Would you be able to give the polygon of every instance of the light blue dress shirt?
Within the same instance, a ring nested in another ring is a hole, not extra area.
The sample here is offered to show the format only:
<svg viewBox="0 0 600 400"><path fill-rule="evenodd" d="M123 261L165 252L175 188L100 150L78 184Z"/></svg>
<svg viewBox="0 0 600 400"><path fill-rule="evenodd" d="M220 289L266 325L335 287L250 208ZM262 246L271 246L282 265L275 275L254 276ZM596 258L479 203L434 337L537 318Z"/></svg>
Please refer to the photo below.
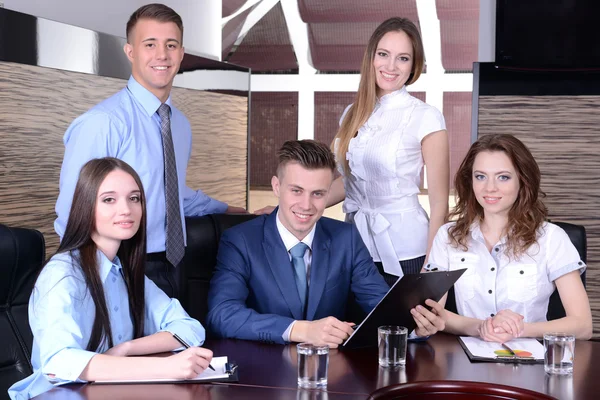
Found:
<svg viewBox="0 0 600 400"><path fill-rule="evenodd" d="M54 256L43 269L37 280L29 302L29 322L34 338L32 350L32 362L34 373L28 377L12 385L8 392L12 399L28 399L62 384L74 382L82 382L79 377L93 356L109 349L105 342L97 352L86 351L94 322L95 308L91 295L86 287L84 275L80 267L70 254L62 253ZM145 302L144 337L162 331L175 333L192 346L199 346L204 343L205 331L201 324L187 314L177 299L171 299L150 280L145 278ZM111 262L102 252L98 251L99 271L105 294L109 315L114 345L133 339L133 326L130 314L127 289L118 258Z"/></svg>
<svg viewBox="0 0 600 400"><path fill-rule="evenodd" d="M73 121L64 136L65 152L60 177L60 191L55 209L57 216L54 225L56 231L62 239L65 229L80 168L91 159L110 156L121 159L134 168L141 178L147 201L147 249L148 253L165 251L165 216L164 169L162 139L160 131L160 118L156 112L161 104L160 100L131 77L128 82L127 87L97 105ZM198 216L215 213L225 213L227 204L211 198L200 190L194 191L186 186L186 172L191 152L192 136L189 121L178 109L173 106L169 97L166 102L171 108L171 128L178 176L180 207L185 238L185 216Z"/></svg>

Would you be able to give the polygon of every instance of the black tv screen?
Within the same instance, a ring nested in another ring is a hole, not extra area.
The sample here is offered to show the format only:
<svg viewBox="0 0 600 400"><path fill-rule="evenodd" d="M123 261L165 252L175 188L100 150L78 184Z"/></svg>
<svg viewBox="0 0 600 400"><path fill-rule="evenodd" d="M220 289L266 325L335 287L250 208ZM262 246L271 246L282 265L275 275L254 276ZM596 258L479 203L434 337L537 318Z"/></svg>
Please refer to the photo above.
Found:
<svg viewBox="0 0 600 400"><path fill-rule="evenodd" d="M600 17L597 11L600 10L600 1L596 0L496 0L496 65L506 67L540 69L600 69Z"/></svg>

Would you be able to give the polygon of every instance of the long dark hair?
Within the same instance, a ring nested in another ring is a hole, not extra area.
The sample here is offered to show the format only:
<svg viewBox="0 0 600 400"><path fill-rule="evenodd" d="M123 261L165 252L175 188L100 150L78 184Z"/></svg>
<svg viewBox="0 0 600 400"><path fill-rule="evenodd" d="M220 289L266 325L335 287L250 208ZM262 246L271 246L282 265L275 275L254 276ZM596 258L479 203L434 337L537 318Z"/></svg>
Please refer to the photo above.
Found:
<svg viewBox="0 0 600 400"><path fill-rule="evenodd" d="M507 242L507 253L511 256L518 257L527 251L527 249L537 241L537 231L547 217L547 210L541 199L545 195L541 188L541 172L533 156L527 147L519 140L512 135L504 134L491 134L483 136L471 146L455 176L455 187L457 199L456 206L450 215L450 219L457 218L457 223L449 228L449 236L453 245L467 250L467 246L471 225L478 220L482 221L484 217L483 209L476 199L473 189L473 167L476 156L482 152L504 152L511 161L517 173L520 185L518 196L508 213L508 224L506 228Z"/></svg>
<svg viewBox="0 0 600 400"><path fill-rule="evenodd" d="M132 176L139 188L142 214L138 231L132 238L122 241L117 254L121 262L123 274L127 287L130 312L133 318L134 338L143 337L145 308L144 293L144 274L146 250L146 202L142 182L133 168L123 161L112 157L89 160L82 168L76 186L65 232L56 254L69 252L78 263L84 275L86 284L95 306L95 318L90 338L87 347L88 351L97 351L103 343L107 343L109 348L113 346L111 325L102 282L100 278L97 254L97 247L91 236L96 229L95 220L97 198L100 186L108 174L115 170L121 170Z"/></svg>

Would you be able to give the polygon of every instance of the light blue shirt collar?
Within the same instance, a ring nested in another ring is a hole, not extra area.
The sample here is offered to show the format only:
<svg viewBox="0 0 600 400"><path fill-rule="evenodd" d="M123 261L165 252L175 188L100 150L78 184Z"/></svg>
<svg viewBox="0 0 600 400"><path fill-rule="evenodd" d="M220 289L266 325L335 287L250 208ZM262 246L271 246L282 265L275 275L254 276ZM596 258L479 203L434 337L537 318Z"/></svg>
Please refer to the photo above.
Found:
<svg viewBox="0 0 600 400"><path fill-rule="evenodd" d="M138 101L149 117L152 117L157 111L161 104L160 100L152 93L145 88L139 83L135 79L132 75L128 81L127 87L137 101ZM170 94L165 103L172 108L171 99Z"/></svg>
<svg viewBox="0 0 600 400"><path fill-rule="evenodd" d="M106 280L113 266L116 268L116 272L119 273L122 268L122 265L117 255L112 262L107 257L102 251L98 250L97 253L97 258L99 266L99 272L100 278L102 282L106 282Z"/></svg>

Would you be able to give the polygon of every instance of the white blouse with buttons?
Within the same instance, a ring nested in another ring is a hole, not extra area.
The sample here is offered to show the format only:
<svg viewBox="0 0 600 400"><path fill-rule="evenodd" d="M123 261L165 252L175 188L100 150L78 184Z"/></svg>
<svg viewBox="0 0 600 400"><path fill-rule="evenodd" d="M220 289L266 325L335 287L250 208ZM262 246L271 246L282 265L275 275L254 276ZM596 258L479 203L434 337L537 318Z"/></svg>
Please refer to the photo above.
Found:
<svg viewBox="0 0 600 400"><path fill-rule="evenodd" d="M586 267L565 231L552 223L544 223L538 232L537 244L530 247L527 252L516 260L510 260L505 253L505 243L504 238L492 248L491 253L487 248L478 223L472 226L467 251L451 246L447 229L455 223L449 223L440 228L434 240L426 270L448 270L467 269L455 284L456 304L458 313L464 316L481 319L489 317L504 309L509 309L524 316L525 322L542 322L546 320L549 299L556 287L554 281L567 273L577 270L582 274Z"/></svg>
<svg viewBox="0 0 600 400"><path fill-rule="evenodd" d="M417 196L420 192L421 174L424 164L421 149L421 142L428 134L446 129L444 118L439 110L413 97L404 87L379 99L372 114L364 126L359 129L357 136L350 141L347 155L351 176L345 176L342 165L338 161L338 168L343 177L346 196L342 209L347 215L347 221L355 223L374 261L381 261L386 272L398 276L404 275L398 262L426 255L429 221L426 213L420 205ZM340 123L345 118L349 105L342 116Z"/></svg>

